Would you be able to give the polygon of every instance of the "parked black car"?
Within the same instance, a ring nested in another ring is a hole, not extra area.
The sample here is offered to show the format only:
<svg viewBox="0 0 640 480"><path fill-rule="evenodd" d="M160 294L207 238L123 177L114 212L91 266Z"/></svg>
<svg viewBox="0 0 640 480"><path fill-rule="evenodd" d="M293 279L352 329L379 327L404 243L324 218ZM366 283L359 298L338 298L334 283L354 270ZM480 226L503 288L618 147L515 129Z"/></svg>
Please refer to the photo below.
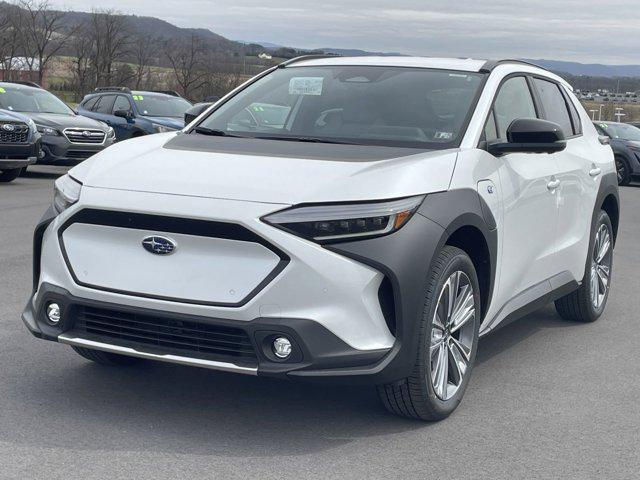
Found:
<svg viewBox="0 0 640 480"><path fill-rule="evenodd" d="M619 185L627 185L635 177L640 175L640 129L630 124L613 122L593 122L599 133L609 137L611 146L614 151Z"/></svg>
<svg viewBox="0 0 640 480"><path fill-rule="evenodd" d="M36 130L35 124L28 118L22 115L0 109L0 182L10 182L17 178L20 174L27 166L36 162L40 152L40 135ZM0 87L0 96L3 95L4 88Z"/></svg>
<svg viewBox="0 0 640 480"><path fill-rule="evenodd" d="M0 108L13 112L18 112L31 119L36 125L37 131L41 134L43 155L38 159L37 164L72 165L80 162L109 146L115 141L115 135L113 129L101 122L77 114L56 96L34 84L30 85L13 82L0 82Z"/></svg>

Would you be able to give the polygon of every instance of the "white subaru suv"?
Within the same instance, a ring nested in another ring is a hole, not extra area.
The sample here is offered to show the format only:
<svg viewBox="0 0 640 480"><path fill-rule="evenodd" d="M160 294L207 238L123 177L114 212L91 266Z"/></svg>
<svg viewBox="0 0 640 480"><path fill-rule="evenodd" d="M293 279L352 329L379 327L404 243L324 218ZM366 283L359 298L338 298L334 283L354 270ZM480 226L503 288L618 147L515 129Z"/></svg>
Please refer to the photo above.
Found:
<svg viewBox="0 0 640 480"><path fill-rule="evenodd" d="M443 419L458 406L470 379L479 337L554 300L558 313L568 320L590 322L602 315L610 289L613 250L619 222L618 188L613 154L564 80L542 68L516 61L392 57L304 58L292 60L257 76L211 106L180 132L160 134L118 143L81 164L56 181L53 205L35 230L33 294L22 318L34 336L72 346L78 354L101 364L120 365L150 359L243 374L375 385L385 407L395 414L426 420Z"/></svg>

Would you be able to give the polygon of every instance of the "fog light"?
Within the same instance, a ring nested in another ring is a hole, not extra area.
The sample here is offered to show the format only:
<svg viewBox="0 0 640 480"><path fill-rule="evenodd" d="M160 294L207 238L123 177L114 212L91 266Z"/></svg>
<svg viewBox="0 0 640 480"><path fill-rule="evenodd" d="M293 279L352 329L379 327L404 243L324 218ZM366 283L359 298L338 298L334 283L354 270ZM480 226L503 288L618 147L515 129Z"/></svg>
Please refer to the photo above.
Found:
<svg viewBox="0 0 640 480"><path fill-rule="evenodd" d="M274 340L273 345L274 354L279 358L284 359L290 355L292 350L292 346L290 340L285 337L279 337Z"/></svg>
<svg viewBox="0 0 640 480"><path fill-rule="evenodd" d="M60 306L56 303L52 303L48 305L47 310L47 317L50 322L50 323L55 324L59 323L61 316Z"/></svg>

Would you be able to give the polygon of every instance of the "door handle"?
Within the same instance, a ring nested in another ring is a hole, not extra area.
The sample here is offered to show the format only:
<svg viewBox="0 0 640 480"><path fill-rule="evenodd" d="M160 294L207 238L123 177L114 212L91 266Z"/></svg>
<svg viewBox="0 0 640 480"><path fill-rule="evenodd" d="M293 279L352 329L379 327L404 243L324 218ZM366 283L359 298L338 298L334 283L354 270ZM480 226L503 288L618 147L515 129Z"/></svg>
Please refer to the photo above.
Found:
<svg viewBox="0 0 640 480"><path fill-rule="evenodd" d="M552 192L556 190L560 185L560 180L554 179L550 181L549 181L547 185L548 190Z"/></svg>
<svg viewBox="0 0 640 480"><path fill-rule="evenodd" d="M589 171L589 175L592 177L595 177L601 174L601 169L598 167L594 167Z"/></svg>

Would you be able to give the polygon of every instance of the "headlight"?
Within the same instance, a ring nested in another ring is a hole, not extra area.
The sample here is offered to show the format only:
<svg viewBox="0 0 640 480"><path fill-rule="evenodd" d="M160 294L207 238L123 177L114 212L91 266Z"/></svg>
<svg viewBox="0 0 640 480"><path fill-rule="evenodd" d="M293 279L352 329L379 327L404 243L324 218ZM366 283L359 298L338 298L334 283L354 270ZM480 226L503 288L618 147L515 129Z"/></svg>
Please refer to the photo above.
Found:
<svg viewBox="0 0 640 480"><path fill-rule="evenodd" d="M157 133L161 133L172 132L178 130L167 126L153 123L153 127Z"/></svg>
<svg viewBox="0 0 640 480"><path fill-rule="evenodd" d="M350 238L379 236L396 231L406 224L423 200L425 196L416 196L403 199L371 203L335 204L295 207L265 216L264 221L302 237L322 243Z"/></svg>
<svg viewBox="0 0 640 480"><path fill-rule="evenodd" d="M111 138L115 137L115 132L113 128L112 127L108 127L106 133L107 138Z"/></svg>
<svg viewBox="0 0 640 480"><path fill-rule="evenodd" d="M67 174L55 180L54 187L54 193L53 206L57 213L61 213L78 201L82 188L82 184L77 181Z"/></svg>
<svg viewBox="0 0 640 480"><path fill-rule="evenodd" d="M39 125L36 125L37 131L44 135L56 136L61 135L59 131L51 127Z"/></svg>

